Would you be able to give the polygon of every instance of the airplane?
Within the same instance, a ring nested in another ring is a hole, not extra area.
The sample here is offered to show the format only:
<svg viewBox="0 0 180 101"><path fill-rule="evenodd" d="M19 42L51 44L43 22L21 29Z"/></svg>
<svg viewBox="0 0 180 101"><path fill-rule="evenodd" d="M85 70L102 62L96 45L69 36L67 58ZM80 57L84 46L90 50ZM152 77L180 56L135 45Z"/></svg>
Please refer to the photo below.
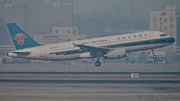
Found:
<svg viewBox="0 0 180 101"><path fill-rule="evenodd" d="M162 47L167 46L175 42L175 38L174 38L163 32L155 31L149 31L119 35L109 36L82 40L67 42L59 43L44 45L40 44L34 40L24 31L15 23L8 23L7 26L13 41L16 48L17 49L6 54L8 55L6 56L18 58L33 59L39 60L56 61L63 61L79 59L94 58L96 58L95 66L97 67L101 66L100 58L101 59L117 59L126 57L126 54L132 52L146 50L152 50L152 53L154 53L153 50L154 49Z"/></svg>

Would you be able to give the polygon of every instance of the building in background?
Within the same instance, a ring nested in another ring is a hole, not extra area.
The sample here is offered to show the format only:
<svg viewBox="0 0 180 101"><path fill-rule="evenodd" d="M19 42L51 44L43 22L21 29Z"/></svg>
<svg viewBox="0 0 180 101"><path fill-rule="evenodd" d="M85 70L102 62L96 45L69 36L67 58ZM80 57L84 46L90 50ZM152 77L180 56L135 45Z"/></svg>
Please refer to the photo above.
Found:
<svg viewBox="0 0 180 101"><path fill-rule="evenodd" d="M41 44L46 44L57 43L64 42L73 41L86 39L86 35L82 35L78 34L78 30L75 26L75 28L69 27L53 27L53 30L51 34L39 34L33 35L33 38L38 42Z"/></svg>
<svg viewBox="0 0 180 101"><path fill-rule="evenodd" d="M39 34L39 33L43 34L47 34L51 32L52 32L52 28L56 26L61 27L73 27L73 4L72 0L54 0L47 2L46 2L42 0L25 0L25 19L26 17L25 22L26 22L25 27L26 31L31 33L34 34Z"/></svg>
<svg viewBox="0 0 180 101"><path fill-rule="evenodd" d="M177 45L180 46L180 15L178 15L177 18Z"/></svg>
<svg viewBox="0 0 180 101"><path fill-rule="evenodd" d="M166 7L166 11L151 11L150 14L150 30L157 31L161 31L166 33L174 37L176 41L173 45L176 46L177 44L177 23L176 19L177 21L176 7L173 5L167 5Z"/></svg>
<svg viewBox="0 0 180 101"><path fill-rule="evenodd" d="M14 4L8 3L9 0L2 0L5 2L0 2L0 18L4 20L3 21L7 23L10 22L14 22L18 23L18 25L22 26L23 29L24 27L25 16L24 9L25 11L24 4L19 3L21 4L14 3L16 4Z"/></svg>
<svg viewBox="0 0 180 101"><path fill-rule="evenodd" d="M52 28L55 26L60 27L73 27L73 0L0 0L0 18L2 18L6 23L11 22L15 22L24 29L25 29L25 31L32 35L41 33L42 34L46 34L52 32Z"/></svg>

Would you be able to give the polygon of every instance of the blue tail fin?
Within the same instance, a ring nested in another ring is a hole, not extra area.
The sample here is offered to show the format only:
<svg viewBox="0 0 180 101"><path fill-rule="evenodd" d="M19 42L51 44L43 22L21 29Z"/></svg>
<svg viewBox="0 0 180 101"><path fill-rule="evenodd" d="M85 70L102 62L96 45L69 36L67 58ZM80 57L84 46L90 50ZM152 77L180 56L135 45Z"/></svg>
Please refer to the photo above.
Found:
<svg viewBox="0 0 180 101"><path fill-rule="evenodd" d="M17 50L27 48L39 46L41 45L34 40L25 32L15 23L8 23L7 26L13 41L15 46Z"/></svg>

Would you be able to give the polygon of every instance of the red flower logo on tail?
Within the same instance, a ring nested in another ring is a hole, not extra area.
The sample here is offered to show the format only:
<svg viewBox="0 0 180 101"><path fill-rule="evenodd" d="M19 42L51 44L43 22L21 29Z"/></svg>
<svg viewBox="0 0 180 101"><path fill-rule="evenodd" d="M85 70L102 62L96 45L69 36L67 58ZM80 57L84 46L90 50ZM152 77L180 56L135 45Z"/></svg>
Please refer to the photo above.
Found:
<svg viewBox="0 0 180 101"><path fill-rule="evenodd" d="M27 37L25 34L19 33L14 36L14 40L17 40L17 42L19 45L23 45L24 43L24 39L28 38Z"/></svg>

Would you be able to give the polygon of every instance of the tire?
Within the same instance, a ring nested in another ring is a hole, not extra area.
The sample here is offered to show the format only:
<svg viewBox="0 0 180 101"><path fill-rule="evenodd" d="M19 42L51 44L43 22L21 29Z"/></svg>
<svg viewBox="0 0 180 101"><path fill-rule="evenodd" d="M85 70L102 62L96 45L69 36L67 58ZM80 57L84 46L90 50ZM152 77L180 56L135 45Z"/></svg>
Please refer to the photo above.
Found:
<svg viewBox="0 0 180 101"><path fill-rule="evenodd" d="M95 64L96 68L97 67L101 66L101 62L100 61L96 61Z"/></svg>

